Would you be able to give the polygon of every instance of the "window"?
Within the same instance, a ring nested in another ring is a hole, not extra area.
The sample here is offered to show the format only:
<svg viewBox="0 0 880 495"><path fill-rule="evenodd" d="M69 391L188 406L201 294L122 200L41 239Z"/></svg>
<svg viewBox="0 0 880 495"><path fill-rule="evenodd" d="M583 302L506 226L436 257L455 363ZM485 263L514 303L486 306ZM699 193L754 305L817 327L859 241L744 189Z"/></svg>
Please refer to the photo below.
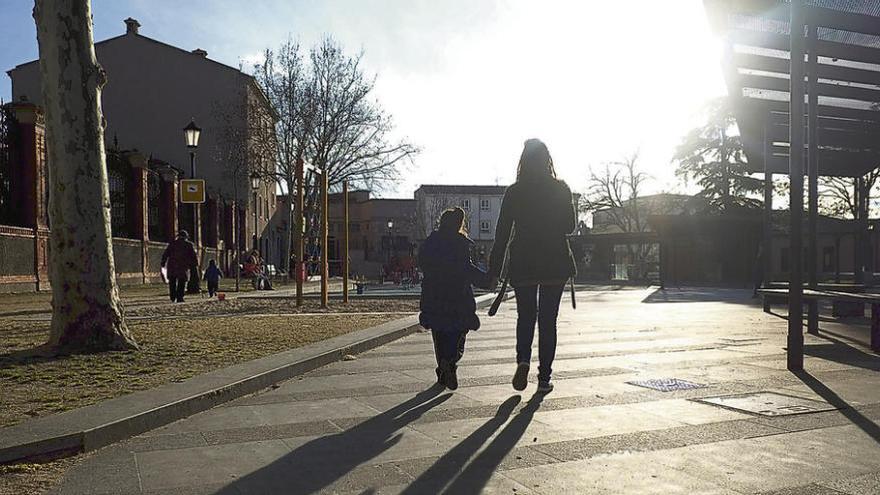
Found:
<svg viewBox="0 0 880 495"><path fill-rule="evenodd" d="M835 271L834 264L835 259L834 255L835 247L833 246L823 246L822 267L822 272L830 272Z"/></svg>
<svg viewBox="0 0 880 495"><path fill-rule="evenodd" d="M490 222L485 220L480 222L480 231L483 232L490 232Z"/></svg>
<svg viewBox="0 0 880 495"><path fill-rule="evenodd" d="M470 209L470 203L469 199L463 199L461 204L461 208L466 211L469 211Z"/></svg>
<svg viewBox="0 0 880 495"><path fill-rule="evenodd" d="M490 210L490 200L488 199L481 199L480 202L480 208L482 211L486 211Z"/></svg>

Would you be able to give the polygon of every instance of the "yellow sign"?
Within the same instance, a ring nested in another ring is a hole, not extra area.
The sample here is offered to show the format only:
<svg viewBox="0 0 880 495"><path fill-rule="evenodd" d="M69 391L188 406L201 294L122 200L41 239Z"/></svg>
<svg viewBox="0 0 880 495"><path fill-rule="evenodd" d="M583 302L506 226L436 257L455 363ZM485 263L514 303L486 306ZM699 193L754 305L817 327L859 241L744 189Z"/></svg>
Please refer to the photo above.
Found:
<svg viewBox="0 0 880 495"><path fill-rule="evenodd" d="M203 203L206 201L205 188L205 181L201 179L182 179L179 184L180 194L180 203Z"/></svg>

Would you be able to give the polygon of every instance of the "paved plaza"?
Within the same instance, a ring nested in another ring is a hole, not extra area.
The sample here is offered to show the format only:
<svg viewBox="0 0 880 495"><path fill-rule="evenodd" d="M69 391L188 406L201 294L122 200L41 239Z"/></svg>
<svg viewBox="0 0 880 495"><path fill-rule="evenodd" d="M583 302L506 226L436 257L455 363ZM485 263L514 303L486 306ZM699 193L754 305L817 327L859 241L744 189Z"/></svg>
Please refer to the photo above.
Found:
<svg viewBox="0 0 880 495"><path fill-rule="evenodd" d="M806 336L806 373L795 375L785 369L786 320L777 315L763 313L746 290L604 289L579 292L578 310L572 310L566 293L560 317L559 346L554 370L555 390L546 396L535 395L535 362L528 390L517 394L508 383L513 371L515 304L508 300L495 318L482 317L484 328L470 335L459 373L461 388L453 393L434 388L433 352L429 334L422 332L216 408L94 453L67 474L59 493L203 494L314 493L374 494L489 493L522 494L592 493L683 494L880 494L880 357L868 351L866 322L822 322L823 337ZM656 379L668 392L628 383ZM756 402L742 395L755 392L772 392ZM695 401L721 396L724 407ZM731 408L751 404L752 414Z"/></svg>

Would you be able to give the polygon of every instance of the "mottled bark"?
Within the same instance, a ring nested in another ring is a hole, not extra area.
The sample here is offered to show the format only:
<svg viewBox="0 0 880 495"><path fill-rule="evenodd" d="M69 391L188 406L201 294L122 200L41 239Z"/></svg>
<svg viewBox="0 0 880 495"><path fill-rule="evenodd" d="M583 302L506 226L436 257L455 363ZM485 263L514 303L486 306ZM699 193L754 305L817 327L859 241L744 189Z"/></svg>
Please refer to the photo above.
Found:
<svg viewBox="0 0 880 495"><path fill-rule="evenodd" d="M105 75L95 57L89 0L36 0L34 11L36 23L46 127L49 170L49 214L51 227L49 266L53 300L53 316L48 344L62 352L88 352L131 349L137 347L126 326L116 283L110 226L110 206L104 145L103 122L100 97Z"/></svg>

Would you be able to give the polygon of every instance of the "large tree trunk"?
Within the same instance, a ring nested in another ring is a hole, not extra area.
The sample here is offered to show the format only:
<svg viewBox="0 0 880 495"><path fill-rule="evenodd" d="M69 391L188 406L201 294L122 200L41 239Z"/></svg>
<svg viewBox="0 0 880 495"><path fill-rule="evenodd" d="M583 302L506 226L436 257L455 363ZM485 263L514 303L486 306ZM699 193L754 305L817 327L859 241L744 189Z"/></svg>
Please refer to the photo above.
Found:
<svg viewBox="0 0 880 495"><path fill-rule="evenodd" d="M110 224L110 209L100 97L105 75L95 57L89 0L36 0L34 13L37 29L43 100L45 108L49 173L50 258L49 263L53 311L49 344L63 352L123 350L137 347L126 326L115 277Z"/></svg>

